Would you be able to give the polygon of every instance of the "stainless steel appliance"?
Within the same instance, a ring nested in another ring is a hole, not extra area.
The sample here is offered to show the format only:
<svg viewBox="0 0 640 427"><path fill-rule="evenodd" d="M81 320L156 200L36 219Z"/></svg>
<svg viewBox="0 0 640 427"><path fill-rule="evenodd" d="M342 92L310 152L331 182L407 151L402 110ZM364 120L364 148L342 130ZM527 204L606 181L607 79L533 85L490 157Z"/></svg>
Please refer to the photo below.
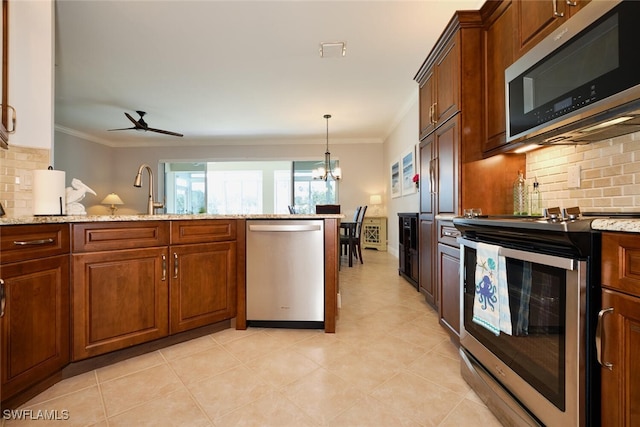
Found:
<svg viewBox="0 0 640 427"><path fill-rule="evenodd" d="M453 222L463 235L459 239L461 247L461 331L460 338L463 376L506 425L586 426L599 425L599 372L596 361L595 330L599 305L599 268L600 234L591 230L591 219L583 217L575 210L563 216L554 213L543 218L495 217L456 218ZM487 293L476 282L477 255L479 244L489 244L504 260L510 325L512 329L508 334L500 330L497 334L473 320L476 299Z"/></svg>
<svg viewBox="0 0 640 427"><path fill-rule="evenodd" d="M520 140L542 144L575 144L595 142L640 130L640 76L635 65L639 30L637 23L640 18L640 1L607 1L590 2L505 71L506 86L507 140L514 143Z"/></svg>
<svg viewBox="0 0 640 427"><path fill-rule="evenodd" d="M246 281L247 325L252 326L309 328L324 328L324 220L247 220L246 225Z"/></svg>

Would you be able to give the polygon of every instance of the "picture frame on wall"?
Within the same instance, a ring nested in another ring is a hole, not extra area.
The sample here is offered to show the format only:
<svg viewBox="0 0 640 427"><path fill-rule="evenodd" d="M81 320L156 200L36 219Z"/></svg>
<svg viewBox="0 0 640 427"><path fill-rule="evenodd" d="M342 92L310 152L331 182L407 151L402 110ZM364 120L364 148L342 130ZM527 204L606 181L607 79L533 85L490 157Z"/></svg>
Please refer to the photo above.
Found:
<svg viewBox="0 0 640 427"><path fill-rule="evenodd" d="M390 167L390 179L391 197L394 198L400 197L402 194L402 182L400 162L399 160L392 163Z"/></svg>
<svg viewBox="0 0 640 427"><path fill-rule="evenodd" d="M413 194L417 192L417 188L416 183L413 182L413 178L416 174L415 159L415 151L412 146L412 149L404 154L401 159L402 177L402 196L406 195Z"/></svg>

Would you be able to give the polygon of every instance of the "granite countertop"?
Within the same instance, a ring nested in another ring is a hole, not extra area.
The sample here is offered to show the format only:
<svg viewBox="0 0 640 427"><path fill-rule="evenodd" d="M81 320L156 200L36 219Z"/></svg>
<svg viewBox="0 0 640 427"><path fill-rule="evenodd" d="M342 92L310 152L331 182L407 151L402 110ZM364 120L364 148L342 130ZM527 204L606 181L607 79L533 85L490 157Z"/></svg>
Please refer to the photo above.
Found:
<svg viewBox="0 0 640 427"><path fill-rule="evenodd" d="M59 223L98 222L121 221L140 221L163 220L195 220L218 219L282 219L287 220L310 219L323 219L328 218L343 219L345 216L341 214L254 214L223 215L203 214L163 214L155 215L142 214L138 215L77 215L55 216L40 216L4 217L0 218L0 226L5 225L15 225L36 224Z"/></svg>
<svg viewBox="0 0 640 427"><path fill-rule="evenodd" d="M606 218L601 219L594 219L591 224L591 228L595 230L608 231L614 231L636 233L640 233L640 219L624 219Z"/></svg>

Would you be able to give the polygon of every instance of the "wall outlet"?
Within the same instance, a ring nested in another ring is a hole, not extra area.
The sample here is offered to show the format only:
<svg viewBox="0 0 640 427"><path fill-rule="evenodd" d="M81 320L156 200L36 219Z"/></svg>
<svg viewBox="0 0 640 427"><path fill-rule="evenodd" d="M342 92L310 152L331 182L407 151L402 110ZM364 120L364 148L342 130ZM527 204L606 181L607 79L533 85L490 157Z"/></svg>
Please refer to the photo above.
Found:
<svg viewBox="0 0 640 427"><path fill-rule="evenodd" d="M567 174L567 180L568 188L580 188L581 182L580 177L581 173L581 169L580 165L574 165L568 167Z"/></svg>

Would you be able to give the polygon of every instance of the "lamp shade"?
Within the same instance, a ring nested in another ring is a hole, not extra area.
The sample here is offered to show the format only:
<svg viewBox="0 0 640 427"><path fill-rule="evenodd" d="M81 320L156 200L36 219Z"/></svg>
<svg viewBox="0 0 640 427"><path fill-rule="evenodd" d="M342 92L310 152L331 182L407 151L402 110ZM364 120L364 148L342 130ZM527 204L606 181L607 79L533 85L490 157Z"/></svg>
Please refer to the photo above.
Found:
<svg viewBox="0 0 640 427"><path fill-rule="evenodd" d="M382 204L382 200L381 195L376 194L370 196L369 204L372 205L378 205Z"/></svg>
<svg viewBox="0 0 640 427"><path fill-rule="evenodd" d="M111 193L105 197L102 201L101 204L110 205L122 205L124 204L120 197L115 193Z"/></svg>

